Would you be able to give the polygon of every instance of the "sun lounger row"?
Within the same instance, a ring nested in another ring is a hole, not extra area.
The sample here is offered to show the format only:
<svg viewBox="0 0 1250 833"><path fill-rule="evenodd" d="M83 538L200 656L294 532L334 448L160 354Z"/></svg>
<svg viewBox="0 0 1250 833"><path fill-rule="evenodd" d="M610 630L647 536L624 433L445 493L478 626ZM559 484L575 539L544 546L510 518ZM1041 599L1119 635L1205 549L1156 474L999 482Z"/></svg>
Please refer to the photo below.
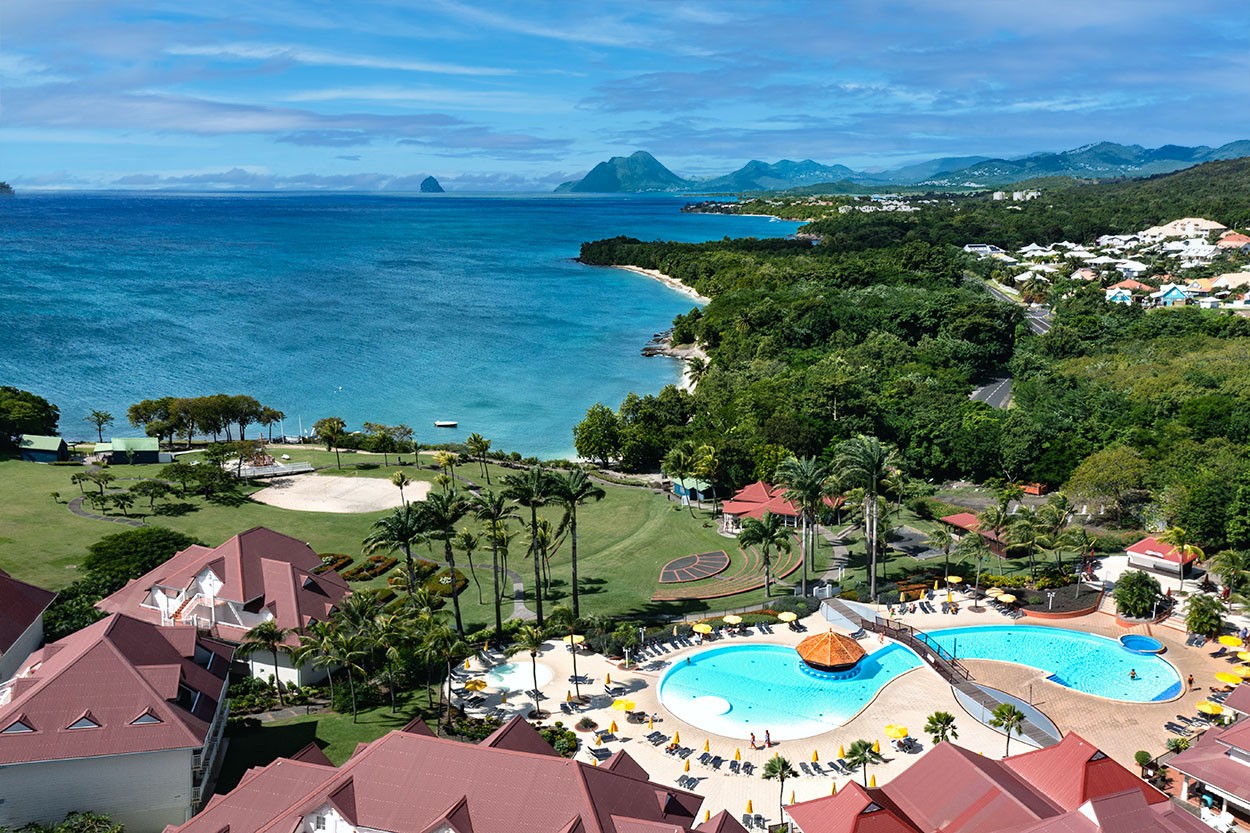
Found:
<svg viewBox="0 0 1250 833"><path fill-rule="evenodd" d="M767 820L760 814L750 814L744 813L741 817L742 826L748 830L755 829L764 830L768 829Z"/></svg>

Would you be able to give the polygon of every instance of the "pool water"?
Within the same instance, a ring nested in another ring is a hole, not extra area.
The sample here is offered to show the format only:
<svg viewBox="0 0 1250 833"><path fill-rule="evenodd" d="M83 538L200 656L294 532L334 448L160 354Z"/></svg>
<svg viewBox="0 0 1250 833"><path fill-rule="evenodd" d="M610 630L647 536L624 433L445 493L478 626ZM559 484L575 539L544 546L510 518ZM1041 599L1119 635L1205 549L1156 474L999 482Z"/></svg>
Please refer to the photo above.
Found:
<svg viewBox="0 0 1250 833"><path fill-rule="evenodd" d="M761 644L724 646L693 655L690 662L679 661L672 666L659 683L658 693L662 704L678 718L701 729L727 737L747 739L753 732L762 743L766 729L774 740L791 740L821 734L844 724L869 703L887 682L922 663L909 649L891 644L862 659L854 676L840 680L807 672L793 647Z"/></svg>
<svg viewBox="0 0 1250 833"><path fill-rule="evenodd" d="M494 667L484 675L490 687L510 691L527 691L534 687L534 670L529 662L511 662ZM541 688L553 679L552 668L542 663L537 663L537 672L538 687Z"/></svg>
<svg viewBox="0 0 1250 833"><path fill-rule="evenodd" d="M1155 655L1135 653L1123 647L1118 641L1088 633L1044 626L1018 625L991 626L953 628L929 632L929 639L962 659L984 659L1011 662L1037 668L1048 673L1052 681L1075 690L1111 699L1134 702L1152 702L1172 699L1182 692L1182 681L1179 673L1170 663Z"/></svg>

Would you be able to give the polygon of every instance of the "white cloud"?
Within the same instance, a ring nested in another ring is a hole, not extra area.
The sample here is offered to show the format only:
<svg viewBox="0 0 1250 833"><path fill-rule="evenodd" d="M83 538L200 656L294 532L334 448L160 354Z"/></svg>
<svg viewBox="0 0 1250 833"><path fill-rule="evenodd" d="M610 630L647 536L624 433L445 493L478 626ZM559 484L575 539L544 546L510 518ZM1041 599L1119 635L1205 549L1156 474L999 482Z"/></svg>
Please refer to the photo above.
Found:
<svg viewBox="0 0 1250 833"><path fill-rule="evenodd" d="M417 61L366 55L357 55L290 45L238 42L218 45L172 45L165 50L167 54L242 60L271 61L288 61L311 65L349 67L469 76L503 76L516 74L513 69L467 65L428 61Z"/></svg>

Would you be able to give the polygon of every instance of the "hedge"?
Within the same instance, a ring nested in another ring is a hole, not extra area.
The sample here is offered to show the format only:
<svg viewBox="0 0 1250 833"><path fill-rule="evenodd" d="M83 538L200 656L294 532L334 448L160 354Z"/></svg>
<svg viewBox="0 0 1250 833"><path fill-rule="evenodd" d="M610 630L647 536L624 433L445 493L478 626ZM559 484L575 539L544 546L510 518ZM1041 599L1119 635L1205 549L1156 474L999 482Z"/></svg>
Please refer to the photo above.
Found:
<svg viewBox="0 0 1250 833"><path fill-rule="evenodd" d="M353 557L342 553L326 553L319 556L322 560L322 564L313 570L313 574L321 574L332 570L340 572L354 561Z"/></svg>
<svg viewBox="0 0 1250 833"><path fill-rule="evenodd" d="M365 581L376 577L395 567L399 562L395 557L380 555L373 555L355 566L350 568L341 574L343 578L349 581Z"/></svg>

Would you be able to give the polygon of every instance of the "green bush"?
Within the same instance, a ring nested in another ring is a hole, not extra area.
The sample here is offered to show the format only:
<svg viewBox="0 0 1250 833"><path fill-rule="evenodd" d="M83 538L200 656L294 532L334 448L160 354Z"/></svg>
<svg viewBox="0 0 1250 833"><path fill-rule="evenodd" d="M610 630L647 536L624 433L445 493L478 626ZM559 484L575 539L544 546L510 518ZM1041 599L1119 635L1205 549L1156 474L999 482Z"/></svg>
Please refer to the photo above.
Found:
<svg viewBox="0 0 1250 833"><path fill-rule="evenodd" d="M423 585L428 591L439 597L448 598L461 592L467 587L468 579L460 570L456 569L454 582L452 581L450 571L444 568L426 580Z"/></svg>
<svg viewBox="0 0 1250 833"><path fill-rule="evenodd" d="M503 725L499 718L492 717L480 718L464 716L457 713L450 725L451 731L460 738L466 741L477 742L483 740Z"/></svg>
<svg viewBox="0 0 1250 833"><path fill-rule="evenodd" d="M1203 593L1197 593L1188 599L1185 621L1187 630L1191 632L1211 636L1218 635L1224 625L1223 615L1225 607L1222 601L1215 596Z"/></svg>
<svg viewBox="0 0 1250 833"><path fill-rule="evenodd" d="M543 739L549 743L557 753L566 758L572 758L576 753L579 742L575 733L565 727L561 721L557 721L552 727L536 727Z"/></svg>
<svg viewBox="0 0 1250 833"><path fill-rule="evenodd" d="M333 570L341 572L345 568L352 564L353 560L351 556L341 553L327 553L319 555L323 563L312 571L315 574L319 574Z"/></svg>
<svg viewBox="0 0 1250 833"><path fill-rule="evenodd" d="M372 555L360 563L341 573L342 577L349 581L365 581L376 577L395 567L399 561L394 557L382 555Z"/></svg>
<svg viewBox="0 0 1250 833"><path fill-rule="evenodd" d="M1114 596L1118 613L1125 618L1143 619L1151 616L1155 608L1155 602L1160 598L1160 585L1157 579L1143 571L1131 570L1121 575L1114 588Z"/></svg>

